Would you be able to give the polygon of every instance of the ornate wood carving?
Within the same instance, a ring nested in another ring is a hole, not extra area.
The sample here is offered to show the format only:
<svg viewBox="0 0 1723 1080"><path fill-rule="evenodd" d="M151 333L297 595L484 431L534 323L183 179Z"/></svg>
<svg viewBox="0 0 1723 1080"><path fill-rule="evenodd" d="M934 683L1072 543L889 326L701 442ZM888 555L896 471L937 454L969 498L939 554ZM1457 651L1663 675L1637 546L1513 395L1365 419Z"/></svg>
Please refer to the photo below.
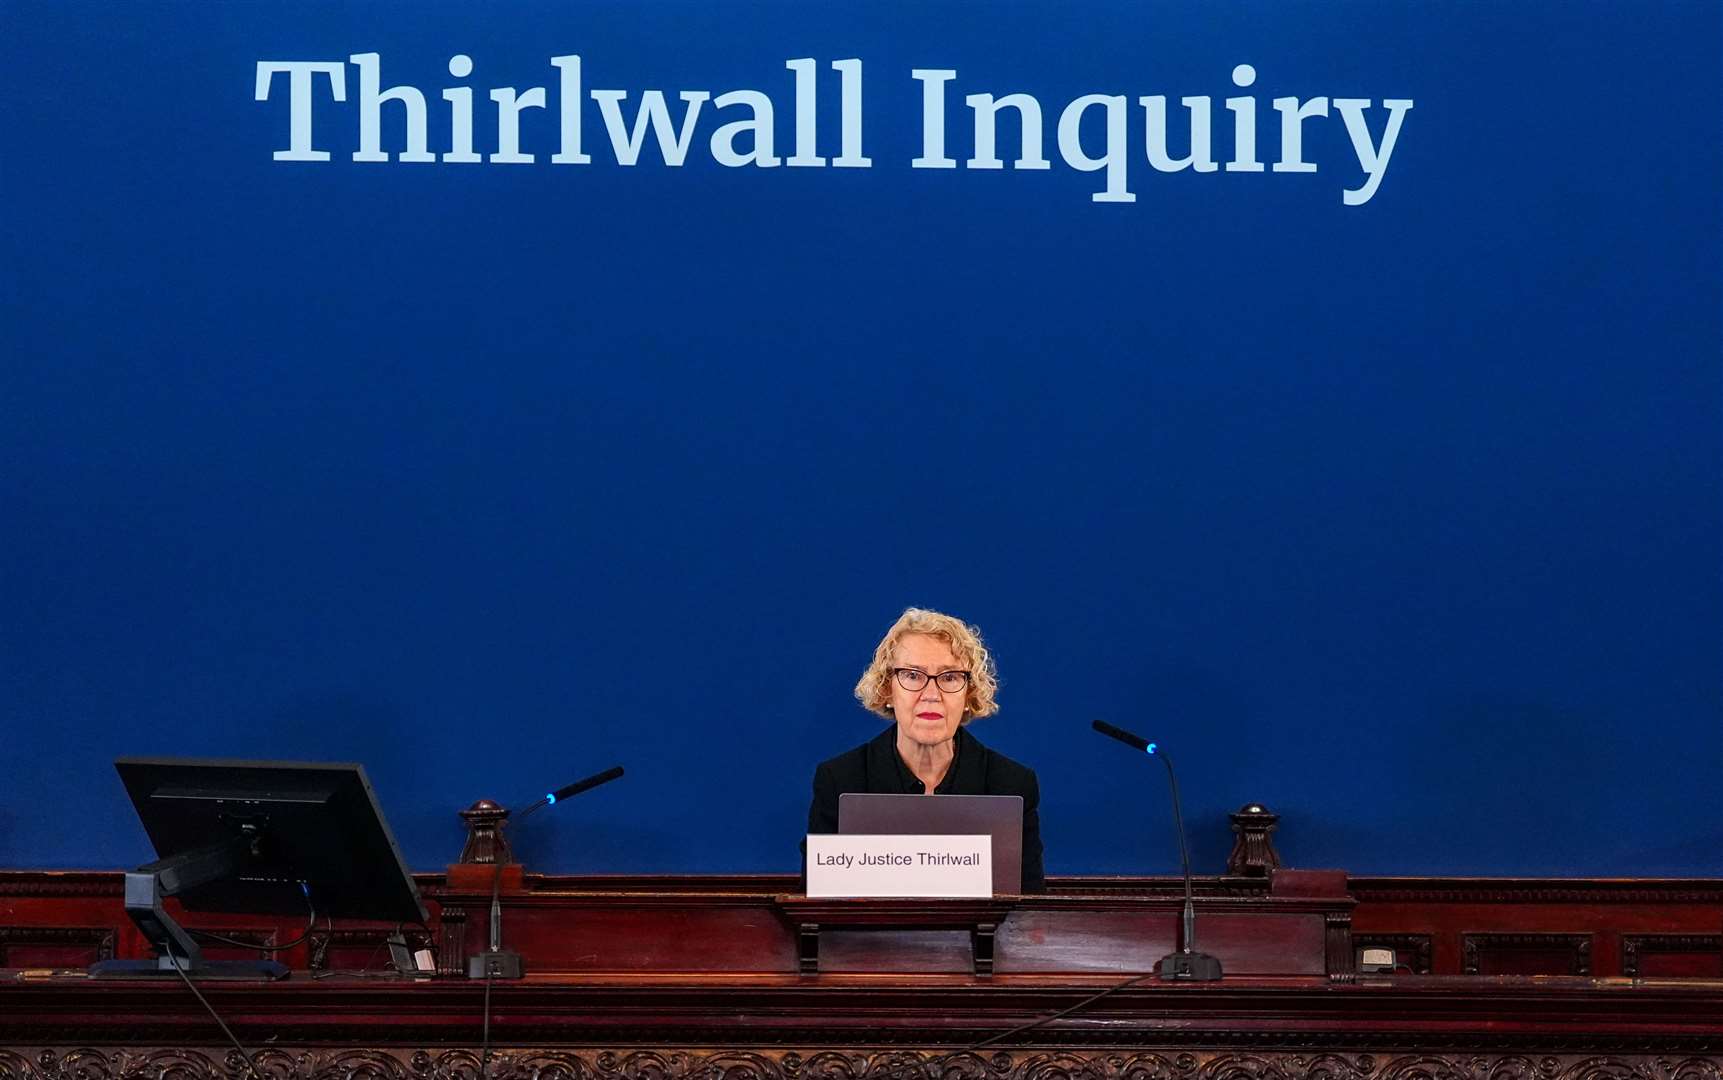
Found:
<svg viewBox="0 0 1723 1080"><path fill-rule="evenodd" d="M1462 936L1463 972L1469 975L1485 973L1485 967L1498 969L1486 973L1495 974L1591 975L1592 936L1587 934L1527 933L1471 933ZM1523 970L1527 962L1554 956L1561 970Z"/></svg>
<svg viewBox="0 0 1723 1080"><path fill-rule="evenodd" d="M467 823L469 832L458 862L462 864L477 864L488 865L513 863L513 856L503 828L510 812L491 800L481 799L459 814Z"/></svg>
<svg viewBox="0 0 1723 1080"><path fill-rule="evenodd" d="M1716 962L1715 966L1723 969L1723 936L1717 935L1623 935L1622 940L1622 972L1624 976L1636 977L1642 974L1642 957L1654 954L1696 954ZM1723 976L1723 970L1719 970L1712 977Z"/></svg>
<svg viewBox="0 0 1723 1080"><path fill-rule="evenodd" d="M30 957L19 955L34 947L55 950L89 950L89 959L74 960L65 966L90 963L114 958L116 933L113 927L0 927L0 967L24 967Z"/></svg>
<svg viewBox="0 0 1723 1080"><path fill-rule="evenodd" d="M1467 878L1379 878L1349 877L1351 892L1362 903L1635 904L1723 904L1723 880L1703 879L1557 879Z"/></svg>
<svg viewBox="0 0 1723 1080"><path fill-rule="evenodd" d="M1053 878L1048 881L1048 895L1094 897L1106 896L1125 897L1156 897L1183 898L1183 877L1131 877L1107 878L1087 877ZM1227 876L1212 877L1204 876L1193 879L1193 894L1198 897L1243 898L1267 895L1269 890L1267 878L1259 877Z"/></svg>
<svg viewBox="0 0 1723 1080"><path fill-rule="evenodd" d="M1399 935L1432 943L1402 954L1418 969L1445 976L1474 971L1583 970L1602 976L1716 977L1723 972L1723 955L1703 941L1718 936L1723 880L1347 878L1341 875L1331 894L1352 907L1354 942ZM704 972L797 971L798 927L780 923L778 897L795 894L796 878L788 875L526 875L520 865L470 863L415 877L430 907L439 974L461 975L467 955L485 933L492 879L499 865L511 944L532 954L536 971L694 970ZM1144 967L1173 944L1159 940L1177 919L1156 914L1159 904L1173 912L1182 887L1175 877L1056 877L1048 894L1024 901L998 929L995 971L1126 970ZM89 871L0 871L0 966L12 958L12 966L83 966L79 947L121 959L147 955L147 947L121 910L121 874ZM1296 872L1276 870L1267 877L1204 877L1195 882L1201 924L1214 913L1285 907ZM1540 967L1531 952L1462 951L1464 934L1589 933L1596 943L1578 951L1584 964L1572 964L1573 952L1548 954ZM1288 923L1239 943L1251 952L1250 966L1229 964L1227 973L1300 974L1268 963L1287 956ZM213 930L260 944L299 937L303 921L249 916L244 927ZM1323 959L1343 926L1327 917L1342 906L1324 899L1320 935L1298 941ZM854 934L826 943L831 959L857 971L868 961ZM295 948L280 957L303 970L313 950ZM952 973L971 970L966 955L933 969ZM94 935L76 942L70 937L35 938L44 931ZM1227 932L1215 928L1204 939L1212 946ZM336 959L329 968L349 967L358 962ZM1091 928L1072 938L1077 922Z"/></svg>
<svg viewBox="0 0 1723 1080"><path fill-rule="evenodd" d="M477 1048L437 1049L388 1046L340 1048L254 1048L251 1054L266 1080L475 1080L486 1074L493 1080L1723 1080L1723 1059L1716 1055L1467 1053L1450 1051L1382 1054L1265 1049L1240 1052L1141 1048L1105 1050L1018 1050L942 1053L919 1050L739 1050L696 1052L672 1049L532 1047L495 1049L483 1074ZM249 1074L236 1052L199 1046L155 1046L115 1049L56 1046L0 1050L0 1080L242 1080Z"/></svg>
<svg viewBox="0 0 1723 1080"><path fill-rule="evenodd" d="M1248 803L1230 815L1232 831L1235 835L1235 841L1227 863L1228 874L1252 877L1263 877L1283 864L1273 844L1272 835L1278 826L1279 816L1258 803Z"/></svg>
<svg viewBox="0 0 1723 1080"><path fill-rule="evenodd" d="M468 916L464 907L443 907L439 927L437 954L437 973L441 976L461 976L466 972Z"/></svg>
<svg viewBox="0 0 1723 1080"><path fill-rule="evenodd" d="M1428 975L1431 971L1432 936L1425 934L1373 934L1354 934L1354 949L1381 947L1395 949L1397 963L1407 968L1412 975Z"/></svg>
<svg viewBox="0 0 1723 1080"><path fill-rule="evenodd" d="M532 979L489 987L492 1038L498 1047L641 1049L702 1053L719 1049L804 1051L957 1050L1003 1034L1001 1048L1014 1053L1026 1047L1128 1053L1155 1047L1212 1053L1245 1051L1630 1054L1723 1055L1723 979L1656 980L1642 985L1580 978L1481 978L1398 976L1337 984L1324 977L1226 980L1199 987L1120 973L1112 977L893 975L606 977ZM268 984L204 984L204 995L246 1046L289 1048L386 1045L431 1051L468 1049L480 1041L488 990L468 979L414 980L336 976ZM223 1038L201 1006L176 980L135 982L73 978L0 978L0 1047L210 1047ZM1037 1019L1051 1021L1033 1031L1009 1034ZM944 1073L919 1080L962 1080ZM1039 1075L1030 1080L1081 1080Z"/></svg>
<svg viewBox="0 0 1723 1080"><path fill-rule="evenodd" d="M1330 912L1325 914L1325 960L1329 978L1338 981L1350 981L1355 977L1356 961L1352 936L1351 912Z"/></svg>

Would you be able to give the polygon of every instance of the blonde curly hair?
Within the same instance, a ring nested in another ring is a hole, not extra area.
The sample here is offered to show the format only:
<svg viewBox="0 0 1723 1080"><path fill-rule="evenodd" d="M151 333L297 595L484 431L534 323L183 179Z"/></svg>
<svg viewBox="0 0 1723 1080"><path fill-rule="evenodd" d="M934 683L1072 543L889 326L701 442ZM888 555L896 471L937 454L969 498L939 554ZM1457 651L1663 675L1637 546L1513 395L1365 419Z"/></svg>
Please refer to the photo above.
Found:
<svg viewBox="0 0 1723 1080"><path fill-rule="evenodd" d="M935 611L912 607L906 609L887 632L876 648L873 659L854 688L855 697L869 711L888 718L894 716L891 706L891 683L897 645L905 635L916 634L929 636L945 642L961 665L971 673L965 706L965 720L992 715L998 711L997 695L998 679L994 660L982 640L978 629L952 616Z"/></svg>

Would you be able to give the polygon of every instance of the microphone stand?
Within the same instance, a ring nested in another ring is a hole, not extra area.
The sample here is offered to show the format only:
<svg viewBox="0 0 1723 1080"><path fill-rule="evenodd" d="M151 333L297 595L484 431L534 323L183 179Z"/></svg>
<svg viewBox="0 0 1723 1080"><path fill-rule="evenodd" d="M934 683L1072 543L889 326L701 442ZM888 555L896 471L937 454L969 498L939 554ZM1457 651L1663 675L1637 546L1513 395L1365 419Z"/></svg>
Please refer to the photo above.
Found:
<svg viewBox="0 0 1723 1080"><path fill-rule="evenodd" d="M503 863L499 860L494 867L490 904L488 949L468 957L468 978L499 979L524 979L524 965L520 953L502 948L502 912L500 902L500 885ZM583 779L544 796L526 807L514 819L517 825L538 810L623 776L623 767L617 766L603 772ZM507 818L498 828L506 825Z"/></svg>
<svg viewBox="0 0 1723 1080"><path fill-rule="evenodd" d="M1170 758L1155 744L1098 719L1091 724L1094 730L1160 759L1165 768L1169 779L1175 825L1179 841L1184 887L1184 902L1181 923L1182 934L1178 949L1158 962L1159 979L1174 981L1219 981L1222 977L1222 967L1217 957L1195 951L1195 916L1192 875L1176 777Z"/></svg>
<svg viewBox="0 0 1723 1080"><path fill-rule="evenodd" d="M501 945L502 917L500 902L500 881L503 865L500 861L494 867L489 916L489 937L487 949L468 958L468 978L519 980L524 978L524 963L519 952L503 949Z"/></svg>

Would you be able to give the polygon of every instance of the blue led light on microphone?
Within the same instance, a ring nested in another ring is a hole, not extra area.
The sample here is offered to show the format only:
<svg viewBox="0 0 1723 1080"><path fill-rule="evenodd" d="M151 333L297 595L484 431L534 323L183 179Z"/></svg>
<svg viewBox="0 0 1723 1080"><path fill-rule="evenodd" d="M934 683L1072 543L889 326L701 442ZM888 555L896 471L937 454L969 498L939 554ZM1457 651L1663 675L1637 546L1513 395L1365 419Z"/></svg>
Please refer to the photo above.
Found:
<svg viewBox="0 0 1723 1080"><path fill-rule="evenodd" d="M519 979L524 977L524 966L520 953L502 948L502 908L500 902L500 889L504 860L496 860L492 877L488 949L468 957L467 970L469 978L483 978L486 982L485 1029L488 1054L489 984L494 979ZM624 774L623 767L617 766L550 792L517 812L505 811L504 820L517 830L525 819L546 806L550 806L618 778ZM490 1074L481 1061L480 1078L488 1078Z"/></svg>
<svg viewBox="0 0 1723 1080"><path fill-rule="evenodd" d="M1217 958L1195 951L1195 927L1194 892L1187 841L1183 823L1177 782L1170 756L1159 753L1158 744L1101 720L1096 720L1090 725L1094 730L1151 756L1159 756L1168 776L1175 830L1178 838L1185 893L1181 925L1181 940L1176 951L1160 961L1158 968L1160 978L1193 981L1216 981L1222 977L1222 966Z"/></svg>
<svg viewBox="0 0 1723 1080"><path fill-rule="evenodd" d="M545 807L563 801L622 776L624 771L621 766L617 766L548 793L524 808L510 812L510 820L517 829L521 821Z"/></svg>

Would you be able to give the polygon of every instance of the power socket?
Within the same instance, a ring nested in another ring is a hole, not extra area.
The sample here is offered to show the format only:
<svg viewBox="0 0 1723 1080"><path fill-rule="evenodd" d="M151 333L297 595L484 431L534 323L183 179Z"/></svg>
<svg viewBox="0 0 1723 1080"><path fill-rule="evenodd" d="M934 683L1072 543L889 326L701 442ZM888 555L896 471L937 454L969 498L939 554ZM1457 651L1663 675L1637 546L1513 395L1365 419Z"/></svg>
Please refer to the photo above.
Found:
<svg viewBox="0 0 1723 1080"><path fill-rule="evenodd" d="M521 956L517 953L505 950L487 951L469 957L467 975L472 979L512 980L524 978L524 966Z"/></svg>
<svg viewBox="0 0 1723 1080"><path fill-rule="evenodd" d="M1382 973L1393 974L1397 969L1397 957L1394 949L1383 947L1359 947L1356 954L1356 970L1360 973Z"/></svg>

